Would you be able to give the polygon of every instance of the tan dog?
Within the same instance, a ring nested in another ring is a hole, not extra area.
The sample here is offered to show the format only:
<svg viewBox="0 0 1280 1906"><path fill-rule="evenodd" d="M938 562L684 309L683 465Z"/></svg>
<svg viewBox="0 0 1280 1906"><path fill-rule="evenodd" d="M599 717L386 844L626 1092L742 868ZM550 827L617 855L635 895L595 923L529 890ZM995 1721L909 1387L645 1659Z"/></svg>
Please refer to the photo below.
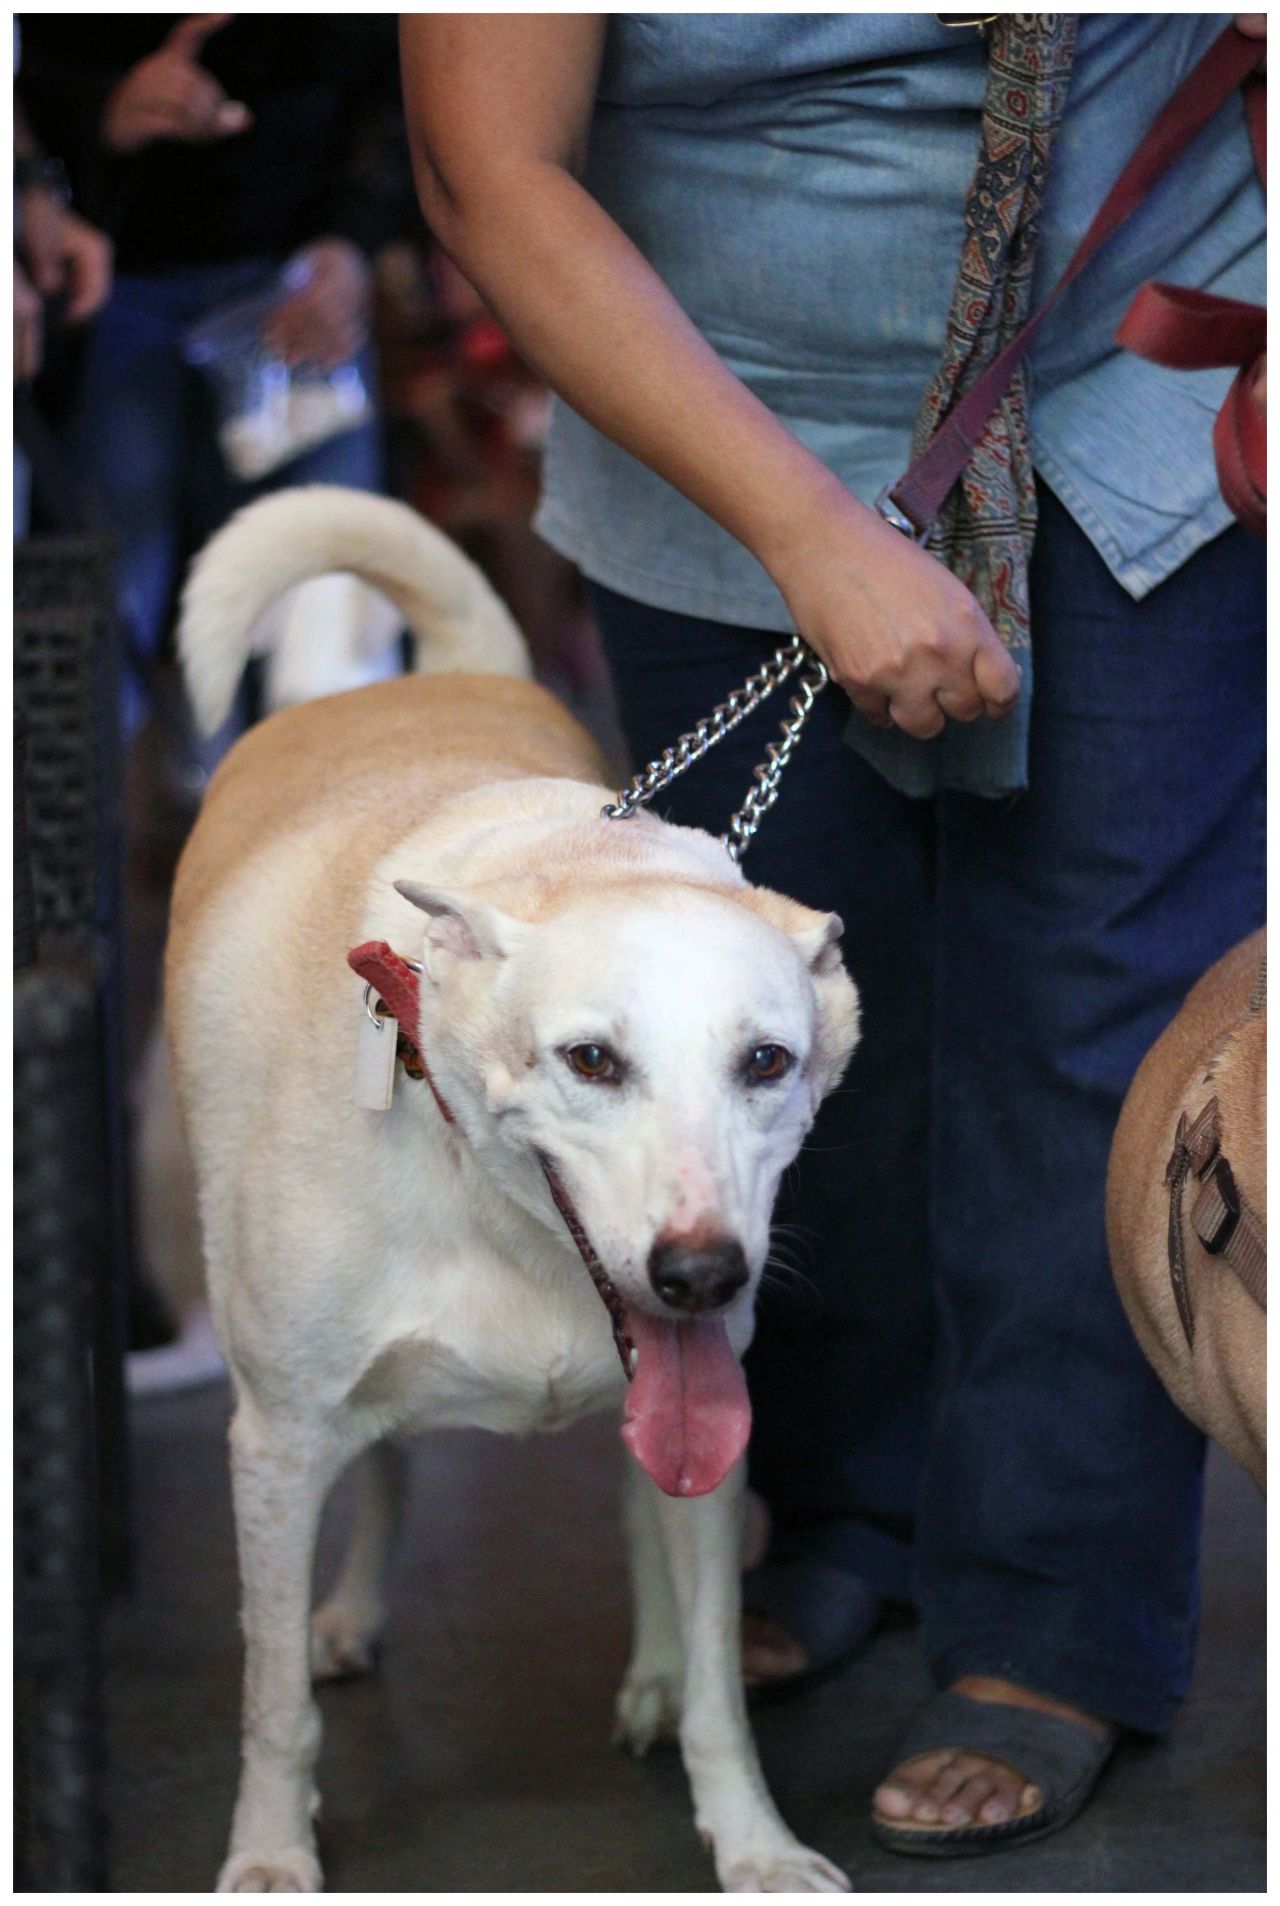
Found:
<svg viewBox="0 0 1280 1906"><path fill-rule="evenodd" d="M767 1795L745 1719L737 1635L739 1524L748 1406L741 1371L778 1183L853 1050L858 998L837 954L839 922L747 884L719 841L642 814L624 823L602 820L601 763L587 734L527 676L528 656L505 610L461 552L401 505L328 487L270 497L242 513L204 551L185 597L180 648L203 725L221 721L264 610L308 575L352 571L396 601L417 640L419 668L468 671L378 684L277 714L241 740L216 774L175 882L166 982L174 1076L196 1167L211 1310L236 1391L231 1451L247 1652L241 1785L220 1891L316 1890L313 1775L321 1729L309 1679L369 1666L383 1616L382 1579L401 1485L395 1438L458 1425L527 1434L623 1405L636 1620L632 1656L617 1708L618 1734L638 1751L677 1724L697 1814L726 1891L839 1890L844 1876L790 1834ZM319 1510L337 1472L359 1456L361 1497L350 1555L307 1640L311 1562Z"/></svg>
<svg viewBox="0 0 1280 1906"><path fill-rule="evenodd" d="M1266 1221L1265 1096L1265 932L1259 931L1234 948L1204 976L1144 1061L1125 1102L1110 1159L1107 1214L1112 1263L1122 1300L1145 1353L1181 1410L1239 1460L1265 1489L1266 1405L1265 1257L1257 1246ZM1232 1220L1231 1203L1242 1206L1242 1218ZM1221 1177L1224 1163L1236 1188Z"/></svg>

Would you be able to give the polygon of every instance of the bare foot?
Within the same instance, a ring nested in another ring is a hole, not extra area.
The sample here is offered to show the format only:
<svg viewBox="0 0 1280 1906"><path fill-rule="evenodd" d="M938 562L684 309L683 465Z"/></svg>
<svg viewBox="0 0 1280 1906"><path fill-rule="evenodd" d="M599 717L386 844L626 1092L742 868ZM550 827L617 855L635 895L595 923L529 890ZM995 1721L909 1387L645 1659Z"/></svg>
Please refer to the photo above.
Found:
<svg viewBox="0 0 1280 1906"><path fill-rule="evenodd" d="M763 1566L745 1574L743 1587L742 1664L744 1683L754 1688L796 1680L818 1671L834 1670L868 1639L879 1621L882 1605L876 1593L858 1577L817 1559L786 1553L766 1559Z"/></svg>
<svg viewBox="0 0 1280 1906"><path fill-rule="evenodd" d="M996 1825L1034 1812L1042 1802L1041 1791L1005 1762L972 1752L945 1749L906 1761L890 1773L873 1795L873 1809L881 1819L896 1826L953 1827ZM1103 1739L1110 1731L1108 1723L1066 1703L991 1676L962 1676L952 1690L978 1700L1032 1709L1058 1716Z"/></svg>
<svg viewBox="0 0 1280 1906"><path fill-rule="evenodd" d="M752 1611L743 1611L741 1636L743 1680L746 1686L755 1687L803 1673L809 1665L809 1655L803 1645L780 1624Z"/></svg>

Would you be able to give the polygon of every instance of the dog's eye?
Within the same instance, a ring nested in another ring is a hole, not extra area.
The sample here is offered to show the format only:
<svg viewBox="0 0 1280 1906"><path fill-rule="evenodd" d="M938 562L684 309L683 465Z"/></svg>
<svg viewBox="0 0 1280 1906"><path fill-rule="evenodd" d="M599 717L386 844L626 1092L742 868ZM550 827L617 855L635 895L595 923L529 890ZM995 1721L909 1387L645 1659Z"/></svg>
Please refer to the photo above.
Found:
<svg viewBox="0 0 1280 1906"><path fill-rule="evenodd" d="M567 1062L580 1077L591 1082L606 1082L616 1080L620 1074L620 1068L612 1053L605 1046L589 1042L569 1047L565 1054Z"/></svg>
<svg viewBox="0 0 1280 1906"><path fill-rule="evenodd" d="M747 1061L746 1076L749 1083L760 1083L773 1081L783 1076L790 1068L793 1062L791 1053L783 1046L768 1042L756 1048Z"/></svg>

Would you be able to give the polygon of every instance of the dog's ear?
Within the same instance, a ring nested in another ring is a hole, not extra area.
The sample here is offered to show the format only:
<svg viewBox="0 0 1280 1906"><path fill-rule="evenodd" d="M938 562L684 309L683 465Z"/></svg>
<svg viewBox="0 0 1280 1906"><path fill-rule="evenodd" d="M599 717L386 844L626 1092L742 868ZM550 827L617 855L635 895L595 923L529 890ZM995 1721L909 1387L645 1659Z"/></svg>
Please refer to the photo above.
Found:
<svg viewBox="0 0 1280 1906"><path fill-rule="evenodd" d="M824 913L806 906L768 888L752 886L741 897L762 917L789 936L815 977L827 976L841 965L839 942L844 930L840 916L834 913Z"/></svg>
<svg viewBox="0 0 1280 1906"><path fill-rule="evenodd" d="M838 914L809 912L808 919L803 925L791 926L787 929L815 977L821 977L834 971L841 963L839 945L844 929L844 923Z"/></svg>
<svg viewBox="0 0 1280 1906"><path fill-rule="evenodd" d="M403 898L428 915L433 923L429 931L429 942L461 960L504 959L511 953L530 928L488 903L463 891L448 892L423 886L414 881L398 881L393 884Z"/></svg>
<svg viewBox="0 0 1280 1906"><path fill-rule="evenodd" d="M857 989L842 961L839 942L844 926L838 915L808 908L768 888L750 887L741 896L762 917L790 937L813 976L818 1008L818 1033L812 1072L817 1103L838 1081L859 1037L860 1005Z"/></svg>

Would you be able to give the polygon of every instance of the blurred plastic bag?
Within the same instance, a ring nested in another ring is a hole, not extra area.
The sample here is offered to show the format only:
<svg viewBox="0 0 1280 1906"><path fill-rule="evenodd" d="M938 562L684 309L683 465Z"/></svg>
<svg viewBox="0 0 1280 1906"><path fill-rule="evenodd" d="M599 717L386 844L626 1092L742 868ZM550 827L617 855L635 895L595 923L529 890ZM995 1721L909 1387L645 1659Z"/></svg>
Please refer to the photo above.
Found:
<svg viewBox="0 0 1280 1906"><path fill-rule="evenodd" d="M268 350L262 338L270 314L281 300L299 287L301 266L295 262L264 290L218 308L190 329L185 340L186 359L207 372L219 404L219 443L229 470L242 481L255 481L320 443L358 427L374 415L373 397L356 358L325 371L308 364L289 365Z"/></svg>

